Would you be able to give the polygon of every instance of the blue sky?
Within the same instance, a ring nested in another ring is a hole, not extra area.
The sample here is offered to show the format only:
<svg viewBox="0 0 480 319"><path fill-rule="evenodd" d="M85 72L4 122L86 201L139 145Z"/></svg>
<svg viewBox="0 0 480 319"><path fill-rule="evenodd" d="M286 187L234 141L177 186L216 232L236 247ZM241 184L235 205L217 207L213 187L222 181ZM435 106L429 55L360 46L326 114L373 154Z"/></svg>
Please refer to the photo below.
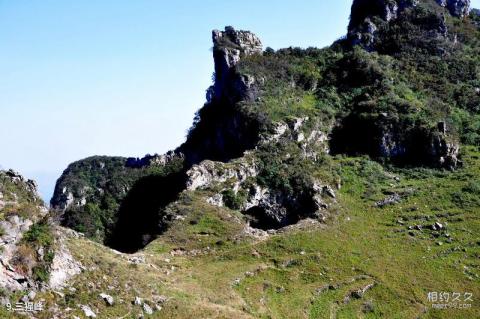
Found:
<svg viewBox="0 0 480 319"><path fill-rule="evenodd" d="M206 0L199 1L129 0L0 0L0 164L4 169L13 168L38 181L42 195L48 199L52 193L55 181L69 163L93 155L143 156L147 153L162 153L177 146L184 141L186 132L192 122L195 111L203 105L213 70L211 54L211 30L230 25L255 32L262 40L265 46L279 48L291 46L326 46L346 33L351 1L299 0L295 1L251 0L234 1ZM475 0L478 8L480 0Z"/></svg>

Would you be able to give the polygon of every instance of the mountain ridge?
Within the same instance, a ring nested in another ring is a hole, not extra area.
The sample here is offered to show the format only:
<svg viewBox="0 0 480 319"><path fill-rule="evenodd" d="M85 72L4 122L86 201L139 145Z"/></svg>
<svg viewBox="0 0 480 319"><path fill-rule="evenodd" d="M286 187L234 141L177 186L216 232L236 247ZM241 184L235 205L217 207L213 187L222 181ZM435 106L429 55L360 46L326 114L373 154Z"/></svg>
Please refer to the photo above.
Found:
<svg viewBox="0 0 480 319"><path fill-rule="evenodd" d="M368 78L393 76L401 64L391 61L379 55L375 51L390 53L381 46L390 42L393 35L392 25L410 23L418 29L414 32L426 46L424 56L436 56L440 47L448 56L463 52L456 35L448 31L445 13L468 24L466 14L469 10L469 1L450 1L443 3L428 0L421 4L417 1L373 1L376 6L363 8L368 1L354 1L352 5L352 17L347 38L326 49L310 49L303 52L294 48L276 51L263 51L261 40L252 33L228 27L223 31L214 30L212 34L215 68L214 85L207 90L207 102L198 113L185 143L175 150L164 155L148 156L143 159L128 159L121 170L131 171L134 176L138 170L155 166L178 175L175 179L177 194L186 189L187 177L191 168L195 169L204 160L225 162L242 157L245 151L257 151L274 142L281 140L285 132L298 143L304 143L302 153L311 159L326 151L332 154L366 154L378 159L400 165L423 165L441 168L454 169L461 164L459 158L459 139L457 130L447 119L449 111L441 110L445 115L435 115L438 120L434 122L426 117L419 119L419 102L426 113L431 112L433 103L427 100L408 101L396 92L397 88L407 84L408 80L399 78L399 84L393 83L368 82ZM360 70L366 62L369 74L347 74L347 82L335 84L346 92L364 86L365 94L343 104L356 106L348 110L335 110L329 115L298 108L298 116L291 119L274 119L276 115L265 113L270 107L260 107L264 94L271 91L268 77L300 76L284 91L290 91L294 99L309 99L308 95L315 91L321 94L331 83L320 84L318 74L273 74L258 72L260 64L270 60L280 64L288 66L287 60L299 53L299 69L303 59L322 55L329 51L333 54L345 51L345 56L323 70L336 78L336 68L348 70ZM315 201L315 185L325 183L301 177L304 189L298 189L305 197L294 199L290 190L279 187L265 205L289 210L304 211L298 214L314 215L315 207L323 206ZM122 196L113 200L115 208L109 209L108 221L99 221L97 216L97 227L106 228L106 232L114 233L117 215L115 211L120 209L122 200ZM57 185L55 195L52 199L52 207L64 211L71 205L73 199L65 200L64 195L72 197L72 193ZM148 230L151 239L164 228L160 211L166 206L151 202L151 214L160 214L152 222L159 228ZM83 209L89 200L84 196L75 201L78 212L73 220L63 223L78 228ZM388 101L376 101L368 95L376 91L384 91L398 100L398 105L389 105ZM393 54L400 61L412 50L409 46ZM373 20L378 19L377 24L365 33L361 26ZM378 103L378 110L368 110L368 103ZM373 53L368 56L358 50L358 45ZM142 205L151 200L139 197L137 205ZM366 76L367 82L347 83ZM127 226L131 221L128 212L124 212ZM137 175L124 188L132 187ZM108 242L107 234L98 238ZM402 94L412 94L409 87ZM175 167L173 172L169 167L172 161ZM87 188L100 188L86 183ZM146 234L138 234L137 242ZM302 128L307 122L309 127L306 131ZM98 210L87 215L100 214ZM242 193L254 192L246 189ZM292 217L294 222L299 217Z"/></svg>

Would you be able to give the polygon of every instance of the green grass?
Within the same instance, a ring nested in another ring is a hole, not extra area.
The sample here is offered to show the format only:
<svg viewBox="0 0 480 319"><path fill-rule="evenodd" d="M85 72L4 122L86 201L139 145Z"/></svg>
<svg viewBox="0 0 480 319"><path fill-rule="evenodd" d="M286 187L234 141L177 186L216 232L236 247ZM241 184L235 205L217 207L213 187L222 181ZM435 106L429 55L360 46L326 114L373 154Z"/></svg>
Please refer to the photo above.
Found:
<svg viewBox="0 0 480 319"><path fill-rule="evenodd" d="M73 307L72 315L82 316L76 305L89 304L101 318L133 317L141 311L130 303L136 295L151 301L156 293L171 298L151 318L431 318L479 318L480 310L475 297L480 295L480 235L479 205L476 185L480 170L480 152L475 148L467 148L463 157L464 167L454 172L445 172L427 169L387 169L365 158L333 158L343 182L337 197L338 213L329 219L326 224L300 224L265 240L253 239L243 233L243 222L237 211L209 206L205 201L206 192L187 193L176 206L171 208L185 213L185 219L176 221L172 227L140 253L146 257L146 264L132 265L127 262L128 256L114 254L102 246L83 239L70 241L70 248L89 270L75 278L71 286L78 290L62 298L46 292L43 296L50 305L55 301L61 308ZM435 292L470 292L475 296L470 310L434 310L426 295ZM398 204L381 208L375 207L374 203L391 192L409 188L415 190ZM117 301L113 307L108 307L97 297L100 292L110 293ZM435 221L447 226L444 230L434 231L429 228ZM372 284L361 298L353 298L354 292ZM461 201L452 200L459 194L463 197ZM421 231L408 227L422 225ZM50 318L47 312L38 318ZM87 288L91 282L96 287Z"/></svg>

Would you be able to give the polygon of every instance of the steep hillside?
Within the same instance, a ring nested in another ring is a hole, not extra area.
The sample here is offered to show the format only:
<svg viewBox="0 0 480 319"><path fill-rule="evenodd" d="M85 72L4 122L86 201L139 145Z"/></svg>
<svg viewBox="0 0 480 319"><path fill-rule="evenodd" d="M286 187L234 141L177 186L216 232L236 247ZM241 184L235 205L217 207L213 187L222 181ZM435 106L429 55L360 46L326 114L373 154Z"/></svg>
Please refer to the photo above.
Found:
<svg viewBox="0 0 480 319"><path fill-rule="evenodd" d="M28 180L13 170L0 171L0 309L0 318L11 318L15 315L11 311L17 302L24 304L29 303L44 306L45 299L37 294L48 289L60 289L64 287L67 280L81 272L81 266L73 257L65 244L67 238L77 235L68 230L56 226L49 217L48 210L38 195L36 183L32 180Z"/></svg>
<svg viewBox="0 0 480 319"><path fill-rule="evenodd" d="M140 252L128 255L116 252L84 238L70 238L66 242L68 248L84 267L84 271L73 278L67 288L57 292L46 291L38 293L36 299L45 301L45 310L36 314L36 318L87 318L86 313L101 318L193 318L477 318L480 312L474 298L472 302L464 301L468 294L480 295L479 231L480 225L478 213L480 194L480 149L466 146L463 153L464 167L452 172L421 168L385 168L365 157L333 157L332 162L343 181L341 189L336 194L337 212L322 223L311 218L277 231L264 231L248 227L238 211L212 205L205 201L216 191L209 189L185 192L168 210L179 216L163 234ZM464 309L435 309L433 305L442 304L428 299L431 292L461 293L461 304L472 305Z"/></svg>
<svg viewBox="0 0 480 319"><path fill-rule="evenodd" d="M128 215L130 212L126 199L133 200L135 190L141 193L151 186L142 185L157 176L164 176L181 170L183 165L183 159L173 160L166 155L158 156L147 156L143 159L111 157L93 157L71 164L57 182L51 204L52 208L60 215L60 222L63 226L72 228L99 242L111 242L114 238L119 215L125 210ZM146 195L138 199L138 207L147 207L149 201L156 201ZM157 212L148 211L153 215ZM145 225L149 225L148 221Z"/></svg>

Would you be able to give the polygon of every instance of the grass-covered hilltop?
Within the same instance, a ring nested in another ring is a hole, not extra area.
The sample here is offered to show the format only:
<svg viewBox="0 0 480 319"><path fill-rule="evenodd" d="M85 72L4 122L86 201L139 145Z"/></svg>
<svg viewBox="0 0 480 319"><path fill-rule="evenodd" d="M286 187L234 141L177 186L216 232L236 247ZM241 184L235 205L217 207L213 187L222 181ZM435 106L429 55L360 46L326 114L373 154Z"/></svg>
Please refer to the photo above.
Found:
<svg viewBox="0 0 480 319"><path fill-rule="evenodd" d="M354 0L347 35L326 48L264 49L260 39L252 33L228 27L223 31L213 31L214 83L207 91L207 102L197 113L185 143L166 154L141 158L93 157L71 164L57 182L49 214L35 196L34 184L7 172L0 172L0 227L19 227L13 243L4 228L0 228L0 237L9 252L1 270L23 275L1 290L3 304L24 300L44 303L43 312L23 313L0 308L0 318L422 318L480 318L480 13L466 0ZM25 268L10 252L17 251L31 266Z"/></svg>

